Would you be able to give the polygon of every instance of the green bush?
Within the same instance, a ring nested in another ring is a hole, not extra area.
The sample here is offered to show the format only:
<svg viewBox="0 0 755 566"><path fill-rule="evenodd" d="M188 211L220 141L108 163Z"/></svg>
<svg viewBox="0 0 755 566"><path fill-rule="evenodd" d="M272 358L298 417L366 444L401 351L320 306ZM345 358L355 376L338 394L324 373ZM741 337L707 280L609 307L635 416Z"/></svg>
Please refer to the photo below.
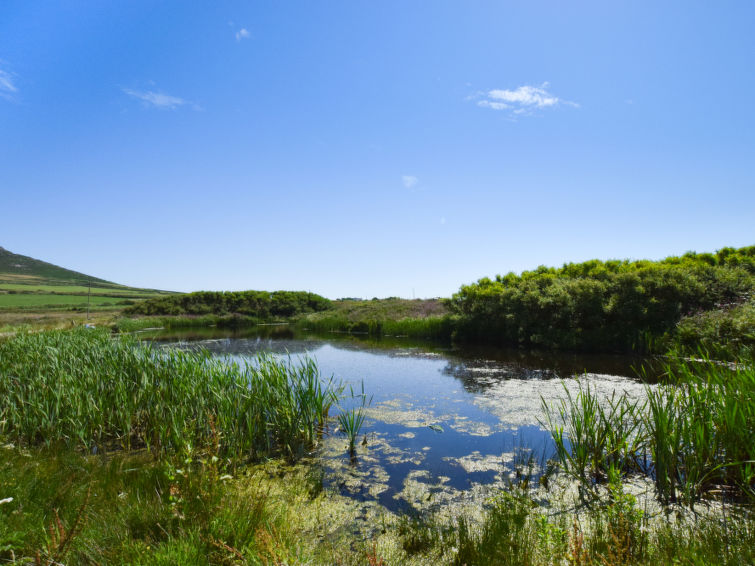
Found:
<svg viewBox="0 0 755 566"><path fill-rule="evenodd" d="M158 315L239 315L252 316L260 319L289 318L300 314L318 312L329 309L332 305L329 300L316 294L305 292L280 291L270 292L262 291L216 292L201 291L192 293L173 295L147 300L124 310L124 314L153 316Z"/></svg>
<svg viewBox="0 0 755 566"><path fill-rule="evenodd" d="M493 342L525 346L577 350L623 351L652 349L654 343L673 331L683 316L741 303L755 291L755 246L734 250L727 247L716 254L688 254L659 261L593 261L564 265L561 269L543 267L517 275L512 273L492 279L484 278L473 284L463 286L447 303L459 317L454 336L459 340Z"/></svg>

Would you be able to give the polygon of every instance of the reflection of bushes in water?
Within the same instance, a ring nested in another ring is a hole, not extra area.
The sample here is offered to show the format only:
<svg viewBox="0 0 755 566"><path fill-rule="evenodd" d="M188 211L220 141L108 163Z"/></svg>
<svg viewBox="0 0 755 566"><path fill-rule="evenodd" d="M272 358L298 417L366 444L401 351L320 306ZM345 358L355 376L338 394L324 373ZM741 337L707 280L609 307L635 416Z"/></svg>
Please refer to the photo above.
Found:
<svg viewBox="0 0 755 566"><path fill-rule="evenodd" d="M576 396L569 395L553 408L543 401L547 425L554 439L561 468L590 490L597 484L633 473L643 473L653 478L660 499L665 502L679 501L692 506L704 494L722 490L730 496L751 501L755 500L755 446L752 441L752 432L755 427L755 368L750 360L735 370L713 362L683 362L675 366L668 366L668 383L646 389L647 401L630 400L626 393L603 400L588 385L580 388Z"/></svg>
<svg viewBox="0 0 755 566"><path fill-rule="evenodd" d="M452 333L453 323L450 317L407 318L399 320L380 320L370 319L353 321L344 316L332 315L301 319L296 323L299 327L317 332L343 332L368 335L376 337L385 336L403 336L413 338L419 338L449 340Z"/></svg>
<svg viewBox="0 0 755 566"><path fill-rule="evenodd" d="M716 254L687 254L680 258L670 258L660 261L592 261L555 268L541 267L534 271L480 279L477 283L462 286L448 304L459 317L455 337L465 341L482 341L573 350L615 350L619 351L651 349L686 314L743 301L755 288L755 246L738 249L724 248Z"/></svg>
<svg viewBox="0 0 755 566"><path fill-rule="evenodd" d="M207 328L212 327L233 329L256 325L260 324L260 319L254 317L235 315L222 316L214 315L205 315L203 316L150 316L139 318L129 318L123 317L118 319L115 324L115 329L120 332L132 332L146 329L157 328L176 329Z"/></svg>
<svg viewBox="0 0 755 566"><path fill-rule="evenodd" d="M473 362L461 361L449 361L442 371L443 374L452 376L461 381L466 391L473 393L482 393L499 380L514 379L552 379L560 377L553 369L536 369L524 367L515 362L505 363L495 361L475 360Z"/></svg>

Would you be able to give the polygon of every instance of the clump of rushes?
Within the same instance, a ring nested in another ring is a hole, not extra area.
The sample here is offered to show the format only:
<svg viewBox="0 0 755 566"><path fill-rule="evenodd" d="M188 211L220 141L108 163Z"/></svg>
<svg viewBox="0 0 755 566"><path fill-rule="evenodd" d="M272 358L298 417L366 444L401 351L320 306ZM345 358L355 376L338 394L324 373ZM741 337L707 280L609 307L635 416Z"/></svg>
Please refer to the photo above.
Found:
<svg viewBox="0 0 755 566"><path fill-rule="evenodd" d="M579 480L582 486L592 488L597 484L631 473L643 473L653 478L659 499L665 502L679 502L692 506L704 495L716 493L752 501L755 497L755 445L752 441L755 424L755 367L750 359L733 367L708 360L683 362L666 366L667 382L656 387L646 386L647 402L630 401L626 395L602 399L588 386L580 388L575 397L569 393L553 408L543 402L547 425L555 442L557 459L562 470Z"/></svg>
<svg viewBox="0 0 755 566"><path fill-rule="evenodd" d="M654 466L654 475L657 489L663 501L680 501L691 504L706 492L720 491L755 500L755 445L752 440L755 429L755 367L750 359L733 368L712 361L684 362L668 369L670 384L655 391L648 390L648 410L642 415L647 432Z"/></svg>
<svg viewBox="0 0 755 566"><path fill-rule="evenodd" d="M604 482L611 477L643 469L645 458L642 424L637 417L645 408L637 401L631 401L625 393L619 396L613 394L610 398L600 399L597 393L587 384L580 382L578 391L574 397L565 386L566 397L561 399L555 407L549 406L544 399L542 403L545 416L545 426L550 430L555 444L557 458L563 470L588 486Z"/></svg>
<svg viewBox="0 0 755 566"><path fill-rule="evenodd" d="M356 440L363 424L365 419L364 409L371 403L371 398L368 399L364 391L364 385L362 382L362 388L360 394L355 395L353 389L351 389L351 397L358 400L359 406L343 411L338 415L338 421L341 429L348 439L348 448L350 456L354 458L356 454Z"/></svg>
<svg viewBox="0 0 755 566"><path fill-rule="evenodd" d="M28 445L61 445L89 450L147 448L156 453L176 453L188 445L204 445L217 437L219 455L252 460L271 454L281 454L293 460L315 445L341 388L331 380L324 382L314 361L306 357L297 363L277 360L268 355L260 355L250 363L242 365L228 360L211 357L209 353L166 350L140 343L129 337L112 338L104 331L80 329L23 334L0 342L0 433L12 441Z"/></svg>

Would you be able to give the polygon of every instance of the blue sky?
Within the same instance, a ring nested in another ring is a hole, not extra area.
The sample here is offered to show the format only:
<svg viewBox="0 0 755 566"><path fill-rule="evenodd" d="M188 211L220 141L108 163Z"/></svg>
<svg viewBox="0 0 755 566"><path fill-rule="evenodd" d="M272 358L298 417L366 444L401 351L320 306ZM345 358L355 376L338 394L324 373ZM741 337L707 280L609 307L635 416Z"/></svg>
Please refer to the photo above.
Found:
<svg viewBox="0 0 755 566"><path fill-rule="evenodd" d="M224 289L310 290L330 297L447 296L480 277L593 258L651 258L755 244L755 2L445 2L441 1L215 2L35 2L6 0L0 4L0 247L122 283L175 290Z"/></svg>

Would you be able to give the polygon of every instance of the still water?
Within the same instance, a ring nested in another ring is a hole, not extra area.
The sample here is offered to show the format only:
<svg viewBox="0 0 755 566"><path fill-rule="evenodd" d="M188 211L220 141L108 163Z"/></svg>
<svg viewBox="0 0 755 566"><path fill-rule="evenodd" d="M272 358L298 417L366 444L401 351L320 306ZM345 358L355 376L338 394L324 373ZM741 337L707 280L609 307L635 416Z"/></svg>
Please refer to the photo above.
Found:
<svg viewBox="0 0 755 566"><path fill-rule="evenodd" d="M617 356L591 356L561 355L514 350L461 348L394 338L375 340L339 334L317 335L296 333L286 327L269 327L238 333L211 330L159 333L150 338L181 347L202 347L219 356L228 356L242 362L263 351L295 359L307 355L316 360L324 379L331 378L346 385L346 392L364 390L371 401L365 410L366 418L360 434L356 460L349 457L346 438L333 425L316 455L324 486L359 500L374 501L392 510L422 509L433 506L478 500L512 479L517 464L532 456L536 478L553 450L550 433L542 427L543 403L553 404L568 391L576 392L580 380L606 395L627 391L631 397L642 398L645 388L636 371L647 360ZM357 401L346 397L340 408L351 409Z"/></svg>

